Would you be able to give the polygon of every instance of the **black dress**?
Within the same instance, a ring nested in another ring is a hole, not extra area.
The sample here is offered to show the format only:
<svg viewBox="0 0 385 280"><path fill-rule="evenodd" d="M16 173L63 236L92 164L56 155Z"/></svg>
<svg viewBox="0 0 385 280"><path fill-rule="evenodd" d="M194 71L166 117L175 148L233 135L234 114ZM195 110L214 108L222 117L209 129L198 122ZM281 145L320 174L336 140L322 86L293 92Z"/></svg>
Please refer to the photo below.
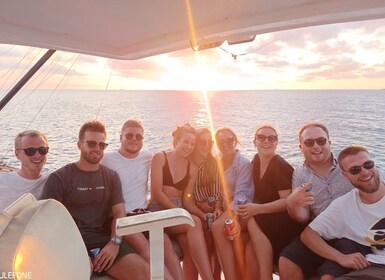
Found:
<svg viewBox="0 0 385 280"><path fill-rule="evenodd" d="M254 203L258 203L263 204L275 201L280 198L278 191L291 189L291 184L293 171L293 167L281 157L277 155L271 160L262 178L260 178L260 159L258 154L256 154L252 162L253 166L253 179L255 188ZM291 219L286 210L286 212L260 214L253 217L272 245L274 257L274 263L277 263L280 251L296 237L300 234L304 227L304 226Z"/></svg>

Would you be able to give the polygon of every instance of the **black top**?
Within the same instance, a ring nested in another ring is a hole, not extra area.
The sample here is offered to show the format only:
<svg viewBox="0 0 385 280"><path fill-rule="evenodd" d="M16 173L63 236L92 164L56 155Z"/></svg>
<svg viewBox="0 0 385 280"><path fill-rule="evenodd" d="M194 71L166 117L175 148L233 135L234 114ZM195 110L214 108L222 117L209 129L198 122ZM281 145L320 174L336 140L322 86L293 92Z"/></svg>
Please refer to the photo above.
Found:
<svg viewBox="0 0 385 280"><path fill-rule="evenodd" d="M190 167L190 163L189 159L188 162L186 174L183 179L176 183L175 184L171 174L168 162L167 155L165 152L163 152L165 156L165 163L163 167L163 185L168 186L170 186L182 191L185 190L183 189L187 186L189 179Z"/></svg>
<svg viewBox="0 0 385 280"><path fill-rule="evenodd" d="M284 190L291 189L291 183L293 171L293 168L288 162L278 155L272 158L267 168L265 173L261 179L260 176L260 159L257 153L252 161L253 169L253 178L255 189L254 201L260 203L266 203L274 201L280 198L278 191Z"/></svg>

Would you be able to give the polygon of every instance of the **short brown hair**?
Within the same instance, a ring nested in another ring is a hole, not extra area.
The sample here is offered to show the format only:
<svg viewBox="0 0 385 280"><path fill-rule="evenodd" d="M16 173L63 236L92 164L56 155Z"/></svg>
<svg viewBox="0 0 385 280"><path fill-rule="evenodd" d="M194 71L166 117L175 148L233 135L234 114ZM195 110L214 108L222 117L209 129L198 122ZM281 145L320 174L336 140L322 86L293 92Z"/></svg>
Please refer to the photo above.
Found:
<svg viewBox="0 0 385 280"><path fill-rule="evenodd" d="M301 136L306 129L310 127L318 127L322 129L326 134L327 135L327 139L329 139L329 132L326 126L323 124L319 122L311 122L307 123L300 128L298 136L299 136L299 140L301 140Z"/></svg>
<svg viewBox="0 0 385 280"><path fill-rule="evenodd" d="M342 170L342 168L341 163L343 159L344 159L349 156L358 154L360 152L364 152L368 154L370 154L366 147L362 146L354 146L354 145L346 148L341 151L338 156L338 162Z"/></svg>
<svg viewBox="0 0 385 280"><path fill-rule="evenodd" d="M144 132L144 128L142 122L138 120L137 120L130 119L126 121L123 125L121 130L122 134L124 130L125 129L130 127L139 128Z"/></svg>
<svg viewBox="0 0 385 280"><path fill-rule="evenodd" d="M31 137L40 137L43 139L47 146L48 146L48 140L46 136L41 132L37 130L27 130L17 134L15 138L15 149L17 149L21 148L21 142L22 138L26 136Z"/></svg>
<svg viewBox="0 0 385 280"><path fill-rule="evenodd" d="M105 126L101 121L97 120L92 120L83 124L79 132L79 140L83 140L85 135L86 130L87 131L98 132L103 133L106 138L107 135Z"/></svg>

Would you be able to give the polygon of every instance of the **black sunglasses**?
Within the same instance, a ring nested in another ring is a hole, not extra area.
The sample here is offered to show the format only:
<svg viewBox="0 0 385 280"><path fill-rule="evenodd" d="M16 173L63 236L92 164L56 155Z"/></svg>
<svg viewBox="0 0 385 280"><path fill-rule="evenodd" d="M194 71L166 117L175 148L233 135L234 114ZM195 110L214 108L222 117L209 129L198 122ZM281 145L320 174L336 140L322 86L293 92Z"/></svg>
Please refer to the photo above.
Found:
<svg viewBox="0 0 385 280"><path fill-rule="evenodd" d="M362 169L360 168L362 167L368 170L372 169L375 165L374 161L370 160L365 162L360 166L354 166L348 169L348 172L353 175L356 175L360 173Z"/></svg>
<svg viewBox="0 0 385 280"><path fill-rule="evenodd" d="M104 142L100 142L98 143L95 141L85 141L87 144L89 148L95 148L97 144L101 150L103 150L107 148L108 144Z"/></svg>
<svg viewBox="0 0 385 280"><path fill-rule="evenodd" d="M128 133L124 135L127 140L131 140L135 137L136 140L139 141L143 140L144 139L143 135L139 134L135 134L135 135L132 133Z"/></svg>
<svg viewBox="0 0 385 280"><path fill-rule="evenodd" d="M48 153L49 149L49 147L44 147L34 148L30 147L32 148L18 149L16 150L23 150L26 155L29 156L34 156L36 153L37 152L41 155L46 155Z"/></svg>
<svg viewBox="0 0 385 280"><path fill-rule="evenodd" d="M277 136L273 135L271 135L267 136L262 134L258 134L256 137L256 138L259 142L263 142L267 139L269 143L275 143L277 140Z"/></svg>
<svg viewBox="0 0 385 280"><path fill-rule="evenodd" d="M327 140L327 139L323 137L320 137L316 139L308 139L304 141L304 145L309 148L313 147L316 142L318 146L324 146L326 144Z"/></svg>

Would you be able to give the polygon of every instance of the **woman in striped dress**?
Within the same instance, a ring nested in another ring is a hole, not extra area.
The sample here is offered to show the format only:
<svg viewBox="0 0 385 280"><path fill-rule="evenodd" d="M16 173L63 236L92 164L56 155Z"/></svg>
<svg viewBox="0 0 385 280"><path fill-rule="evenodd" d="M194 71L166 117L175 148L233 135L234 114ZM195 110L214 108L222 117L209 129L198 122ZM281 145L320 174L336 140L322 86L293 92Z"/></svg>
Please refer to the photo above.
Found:
<svg viewBox="0 0 385 280"><path fill-rule="evenodd" d="M212 235L208 225L223 213L222 204L222 190L219 172L216 160L212 153L213 141L211 131L207 128L202 128L197 130L197 137L194 151L189 158L198 168L198 172L196 176L195 183L185 190L186 193L183 205L189 212L201 218L204 230L207 247L214 275L214 279L220 279L221 271L214 244ZM207 221L208 213L211 213L212 220Z"/></svg>

